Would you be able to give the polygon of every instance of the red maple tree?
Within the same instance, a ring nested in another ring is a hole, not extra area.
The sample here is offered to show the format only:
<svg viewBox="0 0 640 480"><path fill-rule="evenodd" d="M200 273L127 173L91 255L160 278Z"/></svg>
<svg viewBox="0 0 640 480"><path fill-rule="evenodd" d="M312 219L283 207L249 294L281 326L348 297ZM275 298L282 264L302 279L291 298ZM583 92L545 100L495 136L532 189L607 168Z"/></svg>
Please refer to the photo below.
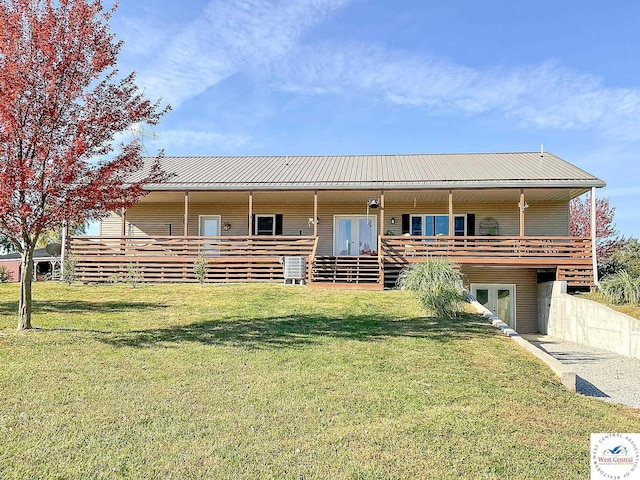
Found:
<svg viewBox="0 0 640 480"><path fill-rule="evenodd" d="M119 79L116 66L121 44L109 30L109 22L115 7L105 12L100 0L0 0L0 233L6 236L22 257L21 288L18 317L18 329L31 328L31 311L33 267L33 251L42 232L66 223L76 225L104 216L110 211L132 205L144 194L143 186L162 177L157 160L141 181L130 183L126 178L142 168L141 147L135 140L114 147L114 136L136 123L155 125L167 109L145 98L134 83L134 73Z"/></svg>
<svg viewBox="0 0 640 480"><path fill-rule="evenodd" d="M611 206L608 198L604 197L596 197L596 255L599 260L606 258L610 253L611 247L616 244L618 233L615 227L614 221L615 207ZM589 195L584 198L578 197L571 200L570 205L570 232L571 236L582 237L591 237L591 200Z"/></svg>

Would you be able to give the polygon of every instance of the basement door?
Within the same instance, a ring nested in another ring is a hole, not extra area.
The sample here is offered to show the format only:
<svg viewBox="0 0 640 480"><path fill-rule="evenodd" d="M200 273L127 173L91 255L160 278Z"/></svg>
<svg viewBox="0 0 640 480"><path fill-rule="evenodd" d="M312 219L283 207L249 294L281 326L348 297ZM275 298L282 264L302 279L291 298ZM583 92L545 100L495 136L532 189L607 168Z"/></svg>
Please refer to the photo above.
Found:
<svg viewBox="0 0 640 480"><path fill-rule="evenodd" d="M479 303L496 315L505 323L515 330L516 329L515 306L515 294L516 288L514 284L471 284L471 293L475 296Z"/></svg>

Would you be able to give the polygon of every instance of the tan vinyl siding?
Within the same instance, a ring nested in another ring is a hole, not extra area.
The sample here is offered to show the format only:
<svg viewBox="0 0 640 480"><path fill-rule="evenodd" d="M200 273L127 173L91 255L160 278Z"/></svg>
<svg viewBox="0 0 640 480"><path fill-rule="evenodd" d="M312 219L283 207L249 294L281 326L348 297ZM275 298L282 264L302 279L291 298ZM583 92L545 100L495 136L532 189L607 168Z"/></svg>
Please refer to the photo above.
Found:
<svg viewBox="0 0 640 480"><path fill-rule="evenodd" d="M470 284L516 284L516 330L520 333L533 333L537 332L537 299L538 295L537 286L537 273L535 269L501 268L479 267L471 267L463 266L462 271L464 278L464 283L467 288L470 288Z"/></svg>
<svg viewBox="0 0 640 480"><path fill-rule="evenodd" d="M566 202L548 202L531 206L525 210L525 235L550 236L568 236L569 225L568 206ZM458 204L454 203L453 214L475 214L476 228L476 235L480 234L479 226L482 219L489 217L494 219L498 222L500 235L519 235L519 225L520 220L518 204L490 203ZM414 204L399 205L387 205L385 209L385 230L392 230L395 235L402 235L402 214L418 215L423 214L448 214L448 204L429 204L412 206ZM395 225L389 224L393 216L396 221Z"/></svg>
<svg viewBox="0 0 640 480"><path fill-rule="evenodd" d="M168 229L164 224L171 224L172 235L183 235L184 203L141 203L127 210L126 234L158 236L168 235ZM221 224L228 223L232 226L228 231L221 230L222 236L243 236L248 234L248 195L247 202L242 204L214 203L193 203L189 205L189 235L199 235L199 215L221 215ZM568 207L566 202L548 202L531 205L525 212L525 235L568 236ZM499 223L499 235L519 235L519 210L516 203L454 203L454 214L475 214L476 234L480 234L479 225L484 217L492 217ZM313 218L313 202L311 197L307 202L293 204L281 203L261 203L255 200L253 214L283 214L283 235L313 235L313 227L309 225L309 218ZM366 202L354 203L323 203L321 198L318 204L318 233L320 238L317 255L333 255L333 231L335 215L366 215ZM384 228L392 235L402 235L402 214L448 214L448 203L422 204L399 204L386 202ZM121 231L121 217L115 213L100 222L100 235L119 236ZM371 216L377 216L378 231L380 227L380 209L369 211ZM395 224L391 224L391 217L395 217Z"/></svg>
<svg viewBox="0 0 640 480"><path fill-rule="evenodd" d="M109 216L105 218L100 220L99 225L99 236L121 236L121 216L114 212L111 212Z"/></svg>
<svg viewBox="0 0 640 480"><path fill-rule="evenodd" d="M157 204L141 203L129 209L126 216L126 230L136 235L163 236L168 235L165 224L171 224L172 235L179 236L184 234L183 216L184 212L184 204ZM201 203L189 205L189 224L188 235L195 236L199 235L199 215L221 215L221 224L228 223L232 226L228 231L221 230L221 236L246 236L248 232L248 204L206 204ZM253 214L283 214L283 235L313 235L313 228L309 228L309 218L313 217L313 205L300 205L271 204L256 207ZM100 224L100 235L107 236L119 236L121 232L121 217L113 212L109 217L102 220ZM159 233L159 229L163 229L163 233Z"/></svg>
<svg viewBox="0 0 640 480"><path fill-rule="evenodd" d="M183 235L183 220L184 204L154 204L140 203L127 210L126 215L126 219L125 234L137 236L169 236L169 230L171 230L171 235ZM100 222L100 234L104 236L121 236L121 216L115 213L113 213L108 217Z"/></svg>

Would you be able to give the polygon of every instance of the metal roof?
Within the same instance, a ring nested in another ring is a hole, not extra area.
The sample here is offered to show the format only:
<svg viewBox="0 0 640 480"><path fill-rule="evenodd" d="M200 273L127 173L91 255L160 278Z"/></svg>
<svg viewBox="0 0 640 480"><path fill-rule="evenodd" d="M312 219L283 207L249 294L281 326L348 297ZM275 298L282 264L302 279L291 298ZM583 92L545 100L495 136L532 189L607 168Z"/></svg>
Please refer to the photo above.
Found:
<svg viewBox="0 0 640 480"><path fill-rule="evenodd" d="M151 191L172 190L282 190L315 189L319 190L457 188L522 188L526 187L571 188L603 187L606 183L596 177L550 153L526 152L518 153L409 154L405 155L297 156L249 156L165 157L160 160L164 171L172 177L161 183L147 185L146 189ZM141 172L131 180L139 180L145 174ZM148 164L154 159L146 158L144 162Z"/></svg>

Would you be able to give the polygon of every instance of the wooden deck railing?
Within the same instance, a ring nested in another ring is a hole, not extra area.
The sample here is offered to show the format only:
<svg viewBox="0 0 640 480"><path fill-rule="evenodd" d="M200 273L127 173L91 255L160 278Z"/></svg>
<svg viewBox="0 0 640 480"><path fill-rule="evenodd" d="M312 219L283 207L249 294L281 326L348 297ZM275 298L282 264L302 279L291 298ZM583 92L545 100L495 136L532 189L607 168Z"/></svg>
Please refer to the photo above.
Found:
<svg viewBox="0 0 640 480"><path fill-rule="evenodd" d="M218 282L253 281L269 281L274 282L283 280L283 268L279 261L283 256L302 256L310 259L317 245L317 238L310 236L204 237L173 236L169 237L72 237L68 239L68 253L76 258L79 277L84 281L105 281L127 273L132 268L137 268L147 282L196 281L192 264L201 253L208 258L207 280Z"/></svg>
<svg viewBox="0 0 640 480"><path fill-rule="evenodd" d="M580 237L507 237L503 236L489 237L485 236L463 237L387 236L381 238L381 252L386 261L400 260L411 262L420 261L427 257L448 257L459 263L467 263L547 265L587 265L592 263L591 239Z"/></svg>
<svg viewBox="0 0 640 480"><path fill-rule="evenodd" d="M131 268L138 268L147 282L196 281L193 271L193 261L202 253L208 258L207 280L214 282L283 282L283 268L279 261L283 256L300 256L308 258L307 273L310 283L319 239L313 236L195 237L172 236L168 237L72 237L68 239L67 253L76 257L79 277L84 281L105 281L128 273ZM388 284L393 283L400 270L409 263L422 261L427 257L446 257L460 264L559 268L565 277L577 284L592 281L592 252L590 239L579 237L550 237L486 236L460 237L383 236L379 238L377 262L378 279ZM377 268L368 261L366 282L375 282L368 274ZM345 270L353 271L350 265Z"/></svg>
<svg viewBox="0 0 640 480"><path fill-rule="evenodd" d="M534 268L557 268L557 279L567 281L570 286L593 286L593 272L591 239L582 237L526 237L512 236L438 237L395 236L380 238L381 251L384 262L384 282L386 286L393 286L402 268L411 263L424 261L428 257L445 257L461 265L492 266L506 266Z"/></svg>

